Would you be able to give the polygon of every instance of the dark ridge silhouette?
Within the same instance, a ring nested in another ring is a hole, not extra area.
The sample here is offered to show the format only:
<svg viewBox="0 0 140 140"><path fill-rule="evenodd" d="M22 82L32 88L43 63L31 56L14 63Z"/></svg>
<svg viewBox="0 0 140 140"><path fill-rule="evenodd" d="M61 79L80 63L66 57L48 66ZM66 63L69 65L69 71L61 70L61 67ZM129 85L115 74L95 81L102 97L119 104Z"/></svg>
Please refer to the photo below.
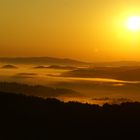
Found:
<svg viewBox="0 0 140 140"><path fill-rule="evenodd" d="M70 89L61 88L47 87L48 86L34 85L36 86L30 85L17 83L5 82L0 82L0 91L6 92L19 93L27 95L29 95L41 97L58 97L64 95L68 95L66 96L71 95L75 96L79 95L79 93Z"/></svg>
<svg viewBox="0 0 140 140"><path fill-rule="evenodd" d="M140 81L140 67L127 67L121 66L123 67L99 67L89 68L79 69L64 73L63 75L62 73L62 76L75 77L93 78L105 78L121 80L132 81Z"/></svg>
<svg viewBox="0 0 140 140"><path fill-rule="evenodd" d="M5 65L0 68L9 69L15 69L19 68L13 65Z"/></svg>
<svg viewBox="0 0 140 140"><path fill-rule="evenodd" d="M18 73L12 77L17 78L35 78L33 77L38 75L39 74L35 73Z"/></svg>
<svg viewBox="0 0 140 140"><path fill-rule="evenodd" d="M73 70L77 69L77 68L73 66L61 65L55 65L45 66L42 65L38 66L32 68L39 69L48 69L46 68L53 69L60 69L69 70Z"/></svg>
<svg viewBox="0 0 140 140"><path fill-rule="evenodd" d="M32 67L35 69L47 69L49 67L47 66L40 65L38 66Z"/></svg>
<svg viewBox="0 0 140 140"><path fill-rule="evenodd" d="M25 75L31 76L38 75L35 73L18 73L18 75L24 75L27 76Z"/></svg>
<svg viewBox="0 0 140 140"><path fill-rule="evenodd" d="M14 139L22 140L47 139L53 140L58 139L73 139L77 140L86 139L129 139L127 138L135 139L135 137L139 136L140 126L140 103L137 102L133 103L123 103L119 105L115 105L104 104L102 107L97 105L84 104L76 102L71 102L65 103L60 101L56 99L51 99L53 98L47 99L39 98L31 96L27 96L19 94L6 93L0 92L0 124L1 132L0 130L1 135L0 136L1 140Z"/></svg>
<svg viewBox="0 0 140 140"><path fill-rule="evenodd" d="M113 61L109 62L95 62L91 65L93 66L100 67L108 67L109 66L114 67L127 66L133 66L131 67L136 66L140 66L140 61Z"/></svg>
<svg viewBox="0 0 140 140"><path fill-rule="evenodd" d="M73 70L77 69L77 68L73 66L69 66L59 65L52 65L48 66L48 68L55 69L67 69L65 70L69 69L67 70Z"/></svg>
<svg viewBox="0 0 140 140"><path fill-rule="evenodd" d="M79 61L70 59L57 58L51 57L0 57L0 62L5 63L21 64L32 64L47 65L58 64L58 65L62 64L60 65L88 65L89 63Z"/></svg>

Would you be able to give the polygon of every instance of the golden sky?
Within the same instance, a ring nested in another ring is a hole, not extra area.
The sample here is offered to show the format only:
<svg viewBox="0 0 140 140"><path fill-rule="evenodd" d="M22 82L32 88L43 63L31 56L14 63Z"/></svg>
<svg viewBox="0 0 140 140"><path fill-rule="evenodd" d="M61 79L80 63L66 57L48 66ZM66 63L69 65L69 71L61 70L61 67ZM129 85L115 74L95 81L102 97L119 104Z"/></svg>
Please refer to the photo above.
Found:
<svg viewBox="0 0 140 140"><path fill-rule="evenodd" d="M127 60L140 60L140 31L133 31L128 29L126 23L129 18L135 16L140 16L140 0L0 0L0 56L46 56L65 57L88 61Z"/></svg>

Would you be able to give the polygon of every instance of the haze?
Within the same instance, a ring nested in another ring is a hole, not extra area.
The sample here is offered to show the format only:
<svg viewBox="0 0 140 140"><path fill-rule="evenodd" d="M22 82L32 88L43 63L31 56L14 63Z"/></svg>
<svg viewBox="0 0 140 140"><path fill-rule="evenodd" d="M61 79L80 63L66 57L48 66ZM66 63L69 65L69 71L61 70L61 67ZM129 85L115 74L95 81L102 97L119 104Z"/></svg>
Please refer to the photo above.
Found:
<svg viewBox="0 0 140 140"><path fill-rule="evenodd" d="M53 140L60 139L85 140L96 139L116 138L126 140L131 137L135 140L140 129L140 0L0 0L0 114L0 140L14 139L21 140L48 139Z"/></svg>
<svg viewBox="0 0 140 140"><path fill-rule="evenodd" d="M29 0L20 1L16 0L0 0L0 28L1 32L0 37L0 56L43 56L64 57L77 59L87 61L96 61L119 60L140 60L140 56L139 55L140 51L139 47L140 43L139 38L139 32L132 32L126 28L125 23L129 17L134 16L140 16L140 0L97 0L99 1L91 0L77 0L73 1L69 0L41 0L37 1Z"/></svg>

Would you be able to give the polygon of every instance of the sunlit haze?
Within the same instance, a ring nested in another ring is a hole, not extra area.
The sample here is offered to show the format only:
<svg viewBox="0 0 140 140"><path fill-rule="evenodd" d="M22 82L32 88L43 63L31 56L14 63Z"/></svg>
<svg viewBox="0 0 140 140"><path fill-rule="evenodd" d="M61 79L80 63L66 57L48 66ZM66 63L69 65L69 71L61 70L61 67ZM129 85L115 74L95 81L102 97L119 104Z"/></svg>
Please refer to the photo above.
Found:
<svg viewBox="0 0 140 140"><path fill-rule="evenodd" d="M64 140L101 140L109 139L114 140L114 138L125 140L138 138L140 130L140 0L0 0L0 121L0 140L43 140L47 139L51 140L55 140L59 139Z"/></svg>
<svg viewBox="0 0 140 140"><path fill-rule="evenodd" d="M75 59L93 62L96 61L105 61L128 60L133 60L137 61L140 60L140 19L140 0L100 0L96 1L92 0L41 0L37 1L29 0L0 0L0 28L1 32L0 37L0 56L49 56Z"/></svg>

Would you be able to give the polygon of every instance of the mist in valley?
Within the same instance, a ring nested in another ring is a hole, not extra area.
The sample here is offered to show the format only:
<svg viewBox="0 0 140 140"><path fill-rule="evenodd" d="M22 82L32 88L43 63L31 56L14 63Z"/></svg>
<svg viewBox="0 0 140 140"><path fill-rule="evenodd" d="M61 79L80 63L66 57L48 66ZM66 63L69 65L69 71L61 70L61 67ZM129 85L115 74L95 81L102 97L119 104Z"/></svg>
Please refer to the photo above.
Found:
<svg viewBox="0 0 140 140"><path fill-rule="evenodd" d="M8 63L0 63L0 91L4 91L9 92L11 91L21 93L28 95L37 96L45 98L52 97L57 98L64 101L77 101L87 103L97 104L112 103L118 103L130 101L140 101L140 96L139 92L140 88L139 75L140 66L109 66L111 67L103 66L95 66L95 67L90 64L89 65L63 64L64 65L58 63L56 64L52 63L52 65L48 64L44 65L31 63L26 64ZM15 90L9 88L15 85ZM5 83L5 88L2 88L3 83ZM36 87L41 85L41 88ZM133 79L130 78L133 77Z"/></svg>

